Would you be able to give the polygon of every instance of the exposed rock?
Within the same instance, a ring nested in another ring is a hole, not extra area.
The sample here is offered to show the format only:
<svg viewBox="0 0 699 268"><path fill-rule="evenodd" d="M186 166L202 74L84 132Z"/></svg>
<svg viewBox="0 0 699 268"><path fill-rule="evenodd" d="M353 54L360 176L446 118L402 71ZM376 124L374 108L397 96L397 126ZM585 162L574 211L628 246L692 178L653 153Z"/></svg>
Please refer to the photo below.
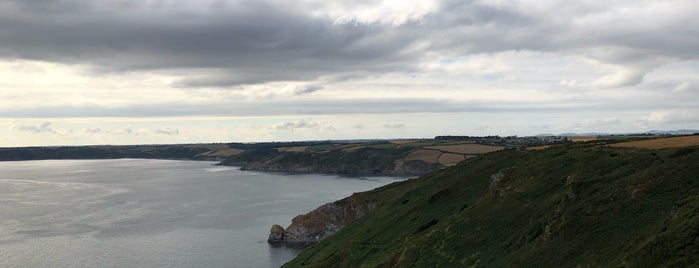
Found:
<svg viewBox="0 0 699 268"><path fill-rule="evenodd" d="M277 224L273 224L269 234L268 241L270 243L281 243L283 240L285 231L283 227Z"/></svg>
<svg viewBox="0 0 699 268"><path fill-rule="evenodd" d="M316 243L338 231L373 210L377 207L376 202L362 202L358 204L352 201L354 196L335 202L325 204L306 214L296 216L292 219L292 223L285 229L276 224L272 226L269 236L268 242L274 244L297 245L308 245Z"/></svg>

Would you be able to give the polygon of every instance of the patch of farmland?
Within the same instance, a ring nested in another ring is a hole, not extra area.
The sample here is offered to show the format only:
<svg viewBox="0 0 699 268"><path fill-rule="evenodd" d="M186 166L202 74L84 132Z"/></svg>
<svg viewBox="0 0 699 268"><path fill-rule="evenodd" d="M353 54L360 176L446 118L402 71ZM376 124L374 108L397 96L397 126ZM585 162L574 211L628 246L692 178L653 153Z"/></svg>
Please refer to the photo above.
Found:
<svg viewBox="0 0 699 268"><path fill-rule="evenodd" d="M429 163L439 163L439 159L442 154L442 152L437 150L421 149L420 150L414 151L407 155L404 159L404 161L419 160Z"/></svg>
<svg viewBox="0 0 699 268"><path fill-rule="evenodd" d="M543 145L539 146L527 147L526 150L543 150L548 148L552 146L553 145Z"/></svg>
<svg viewBox="0 0 699 268"><path fill-rule="evenodd" d="M308 146L297 146L293 147L281 147L277 148L277 151L280 152L297 152L295 153L305 152L308 148Z"/></svg>
<svg viewBox="0 0 699 268"><path fill-rule="evenodd" d="M573 142L584 142L597 140L597 136L571 136L566 138L570 140Z"/></svg>
<svg viewBox="0 0 699 268"><path fill-rule="evenodd" d="M440 164L441 164L445 166L451 166L456 164L466 159L464 155L460 154L448 153L442 153L438 160Z"/></svg>
<svg viewBox="0 0 699 268"><path fill-rule="evenodd" d="M342 151L345 152L353 152L363 148L366 148L366 145L349 145L341 148Z"/></svg>
<svg viewBox="0 0 699 268"><path fill-rule="evenodd" d="M460 144L456 145L432 146L422 148L427 149L439 150L445 152L461 154L482 154L501 150L505 147L497 146L492 146L476 144Z"/></svg>
<svg viewBox="0 0 699 268"><path fill-rule="evenodd" d="M641 140L637 141L623 142L609 145L615 147L634 148L651 149L674 148L693 146L699 145L699 135L694 135L692 136L686 136L672 137L652 139Z"/></svg>
<svg viewBox="0 0 699 268"><path fill-rule="evenodd" d="M389 143L397 145L402 145L415 143L420 141L418 140L393 140L389 142Z"/></svg>
<svg viewBox="0 0 699 268"><path fill-rule="evenodd" d="M245 151L246 150L234 148L227 148L225 149L211 151L204 153L200 154L200 156L215 157L226 157L231 156L238 155Z"/></svg>

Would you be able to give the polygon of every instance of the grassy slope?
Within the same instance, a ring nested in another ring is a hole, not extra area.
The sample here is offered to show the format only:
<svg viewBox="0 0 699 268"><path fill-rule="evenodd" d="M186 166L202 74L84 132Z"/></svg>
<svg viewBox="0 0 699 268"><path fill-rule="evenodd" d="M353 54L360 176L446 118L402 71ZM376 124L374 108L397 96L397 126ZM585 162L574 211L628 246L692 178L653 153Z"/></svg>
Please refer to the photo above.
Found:
<svg viewBox="0 0 699 268"><path fill-rule="evenodd" d="M699 245L699 147L658 150L648 150L604 147L587 144L555 146L541 151L502 151L475 158L431 175L368 192L363 198L385 200L377 210L325 240L305 250L286 266L333 267L441 267L486 266L491 267L512 266L545 267L587 265L598 266L619 266L698 265Z"/></svg>

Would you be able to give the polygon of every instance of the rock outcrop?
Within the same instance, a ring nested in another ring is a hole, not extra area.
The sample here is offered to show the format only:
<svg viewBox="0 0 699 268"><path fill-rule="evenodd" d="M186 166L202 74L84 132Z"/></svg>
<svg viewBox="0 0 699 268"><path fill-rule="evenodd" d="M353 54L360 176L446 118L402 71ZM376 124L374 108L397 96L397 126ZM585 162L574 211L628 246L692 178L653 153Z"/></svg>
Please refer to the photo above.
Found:
<svg viewBox="0 0 699 268"><path fill-rule="evenodd" d="M303 246L312 244L318 242L343 228L376 208L377 204L375 201L359 201L354 195L345 199L331 203L327 203L308 213L294 217L291 224L285 229L277 224L273 224L267 241L272 244L280 244L296 246Z"/></svg>

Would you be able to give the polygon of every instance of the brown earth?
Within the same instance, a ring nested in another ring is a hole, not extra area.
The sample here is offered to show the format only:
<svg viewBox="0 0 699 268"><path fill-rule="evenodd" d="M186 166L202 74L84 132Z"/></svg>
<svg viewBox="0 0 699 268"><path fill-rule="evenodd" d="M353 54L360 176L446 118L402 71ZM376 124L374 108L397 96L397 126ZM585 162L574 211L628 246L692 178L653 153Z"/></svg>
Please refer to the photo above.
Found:
<svg viewBox="0 0 699 268"><path fill-rule="evenodd" d="M543 146L539 146L527 147L526 150L543 150L548 148L552 146L550 145L541 145Z"/></svg>
<svg viewBox="0 0 699 268"><path fill-rule="evenodd" d="M390 141L391 144L402 145L409 144L417 142L420 142L417 140L393 140L395 141Z"/></svg>
<svg viewBox="0 0 699 268"><path fill-rule="evenodd" d="M200 155L200 156L213 157L227 157L240 154L241 153L245 151L246 150L234 148L227 148L225 149L211 151L201 154Z"/></svg>
<svg viewBox="0 0 699 268"><path fill-rule="evenodd" d="M584 142L597 140L597 136L574 136L570 137L566 137L573 142Z"/></svg>
<svg viewBox="0 0 699 268"><path fill-rule="evenodd" d="M441 151L435 150L421 149L416 151L412 152L403 159L404 161L419 160L429 163L439 163L439 158L442 153Z"/></svg>
<svg viewBox="0 0 699 268"><path fill-rule="evenodd" d="M293 152L300 153L305 152L308 148L308 146L298 146L294 147L280 147L275 149L279 152Z"/></svg>
<svg viewBox="0 0 699 268"><path fill-rule="evenodd" d="M367 147L364 145L349 145L351 146L346 146L340 150L344 151L342 152L353 152L360 149L365 148Z"/></svg>
<svg viewBox="0 0 699 268"><path fill-rule="evenodd" d="M699 145L699 135L694 135L692 136L685 136L662 138L641 140L637 141L623 142L609 145L615 147L633 148L652 149L675 148L692 146Z"/></svg>
<svg viewBox="0 0 699 268"><path fill-rule="evenodd" d="M492 146L476 144L460 144L456 145L435 146L423 147L425 149L429 149L438 150L446 152L461 154L482 154L501 150L505 147L496 146Z"/></svg>
<svg viewBox="0 0 699 268"><path fill-rule="evenodd" d="M465 156L461 154L445 153L444 153L438 158L439 163L445 166L451 166L456 164L461 161L465 160Z"/></svg>

